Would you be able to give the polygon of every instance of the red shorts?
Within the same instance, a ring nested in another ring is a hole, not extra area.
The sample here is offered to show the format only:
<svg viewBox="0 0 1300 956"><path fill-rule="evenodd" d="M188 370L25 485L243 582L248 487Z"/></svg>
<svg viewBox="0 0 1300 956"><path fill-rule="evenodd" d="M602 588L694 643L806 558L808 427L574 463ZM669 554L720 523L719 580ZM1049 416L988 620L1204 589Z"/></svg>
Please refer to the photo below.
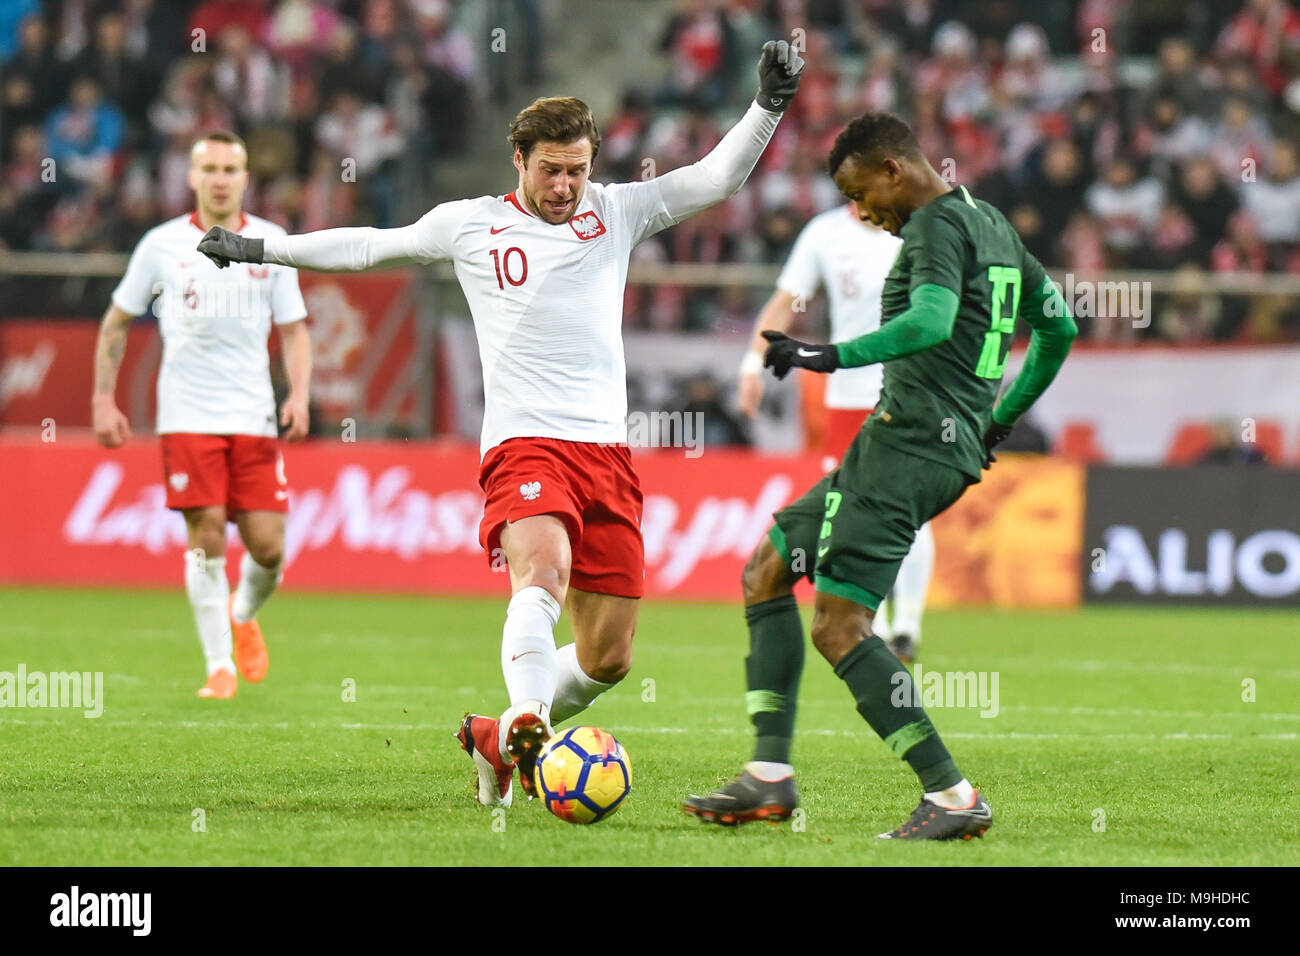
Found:
<svg viewBox="0 0 1300 956"><path fill-rule="evenodd" d="M554 514L566 524L572 552L571 584L580 590L639 599L644 593L644 551L641 529L643 497L627 446L576 442L556 439L523 437L510 439L489 450L480 467L479 483L487 498L479 538L490 563L500 567L500 535L505 523L540 514Z"/></svg>
<svg viewBox="0 0 1300 956"><path fill-rule="evenodd" d="M277 439L259 436L170 433L160 435L167 507L176 510L225 505L228 517L247 511L288 512L288 487Z"/></svg>
<svg viewBox="0 0 1300 956"><path fill-rule="evenodd" d="M823 454L834 458L838 464L873 409L854 409L828 408L826 428L824 433Z"/></svg>

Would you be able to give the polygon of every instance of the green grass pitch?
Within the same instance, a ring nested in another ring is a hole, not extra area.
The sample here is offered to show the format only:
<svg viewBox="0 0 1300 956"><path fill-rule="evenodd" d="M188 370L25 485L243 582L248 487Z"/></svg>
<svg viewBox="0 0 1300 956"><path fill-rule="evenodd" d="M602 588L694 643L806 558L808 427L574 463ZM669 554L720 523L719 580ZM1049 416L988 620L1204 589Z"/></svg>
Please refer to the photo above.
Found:
<svg viewBox="0 0 1300 956"><path fill-rule="evenodd" d="M268 678L227 701L200 700L201 658L182 590L168 591L0 590L0 671L103 671L105 707L98 720L67 709L0 708L0 863L7 865L735 864L758 865L1274 865L1300 862L1297 787L1300 673L1293 612L1108 609L1040 613L964 610L929 613L921 661L926 669L998 672L999 713L984 718L977 708L931 710L960 767L993 804L997 821L985 840L958 844L900 844L872 839L904 819L920 796L914 778L858 718L847 691L811 649L804 678L795 755L804 813L799 826L754 824L735 830L706 826L680 812L682 796L729 779L749 753L750 737L742 699L746 637L738 605L646 603L632 674L579 720L607 728L623 742L634 765L635 789L618 813L595 827L569 826L527 800L496 816L471 800L471 764L450 736L465 710L497 714L504 706L498 651L504 600L279 594L261 614L272 658Z"/></svg>

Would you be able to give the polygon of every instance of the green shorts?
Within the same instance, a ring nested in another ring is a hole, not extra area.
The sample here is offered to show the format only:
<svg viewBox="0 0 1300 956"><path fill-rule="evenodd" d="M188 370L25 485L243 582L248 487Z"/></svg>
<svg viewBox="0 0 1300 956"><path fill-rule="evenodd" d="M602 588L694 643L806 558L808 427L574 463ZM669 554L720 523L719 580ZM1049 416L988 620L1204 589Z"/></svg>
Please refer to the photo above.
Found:
<svg viewBox="0 0 1300 956"><path fill-rule="evenodd" d="M777 513L769 538L789 567L813 582L817 590L840 596L875 610L894 585L900 565L910 549L918 528L957 501L971 480L964 472L875 441L864 430L853 440L840 465L798 499Z"/></svg>

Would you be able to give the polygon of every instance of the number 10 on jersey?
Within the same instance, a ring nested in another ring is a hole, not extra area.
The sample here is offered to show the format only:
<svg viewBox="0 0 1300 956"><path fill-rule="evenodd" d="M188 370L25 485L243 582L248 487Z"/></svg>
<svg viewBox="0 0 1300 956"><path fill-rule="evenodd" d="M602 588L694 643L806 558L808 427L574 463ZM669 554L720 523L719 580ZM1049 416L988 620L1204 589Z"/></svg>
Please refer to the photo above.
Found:
<svg viewBox="0 0 1300 956"><path fill-rule="evenodd" d="M490 250L490 255L493 259L499 289L504 289L505 282L516 287L521 285L527 280L528 268L527 259L522 249L518 247L509 247L502 253L496 249Z"/></svg>

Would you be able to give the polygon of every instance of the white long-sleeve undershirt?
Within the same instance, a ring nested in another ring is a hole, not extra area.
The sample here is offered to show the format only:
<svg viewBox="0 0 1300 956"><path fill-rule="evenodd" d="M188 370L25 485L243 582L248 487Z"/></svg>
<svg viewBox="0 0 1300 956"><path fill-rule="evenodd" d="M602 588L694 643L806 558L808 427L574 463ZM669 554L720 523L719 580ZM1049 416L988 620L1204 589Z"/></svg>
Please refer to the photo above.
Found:
<svg viewBox="0 0 1300 956"><path fill-rule="evenodd" d="M371 227L333 228L301 235L267 237L264 241L263 261L322 272L355 272L430 262L447 256L431 254L426 228L437 218L438 207L417 223L387 230ZM745 182L774 133L781 116L752 104L744 116L734 125L711 152L697 162L672 171L650 182L658 187L669 222L663 225L675 224L735 194Z"/></svg>

